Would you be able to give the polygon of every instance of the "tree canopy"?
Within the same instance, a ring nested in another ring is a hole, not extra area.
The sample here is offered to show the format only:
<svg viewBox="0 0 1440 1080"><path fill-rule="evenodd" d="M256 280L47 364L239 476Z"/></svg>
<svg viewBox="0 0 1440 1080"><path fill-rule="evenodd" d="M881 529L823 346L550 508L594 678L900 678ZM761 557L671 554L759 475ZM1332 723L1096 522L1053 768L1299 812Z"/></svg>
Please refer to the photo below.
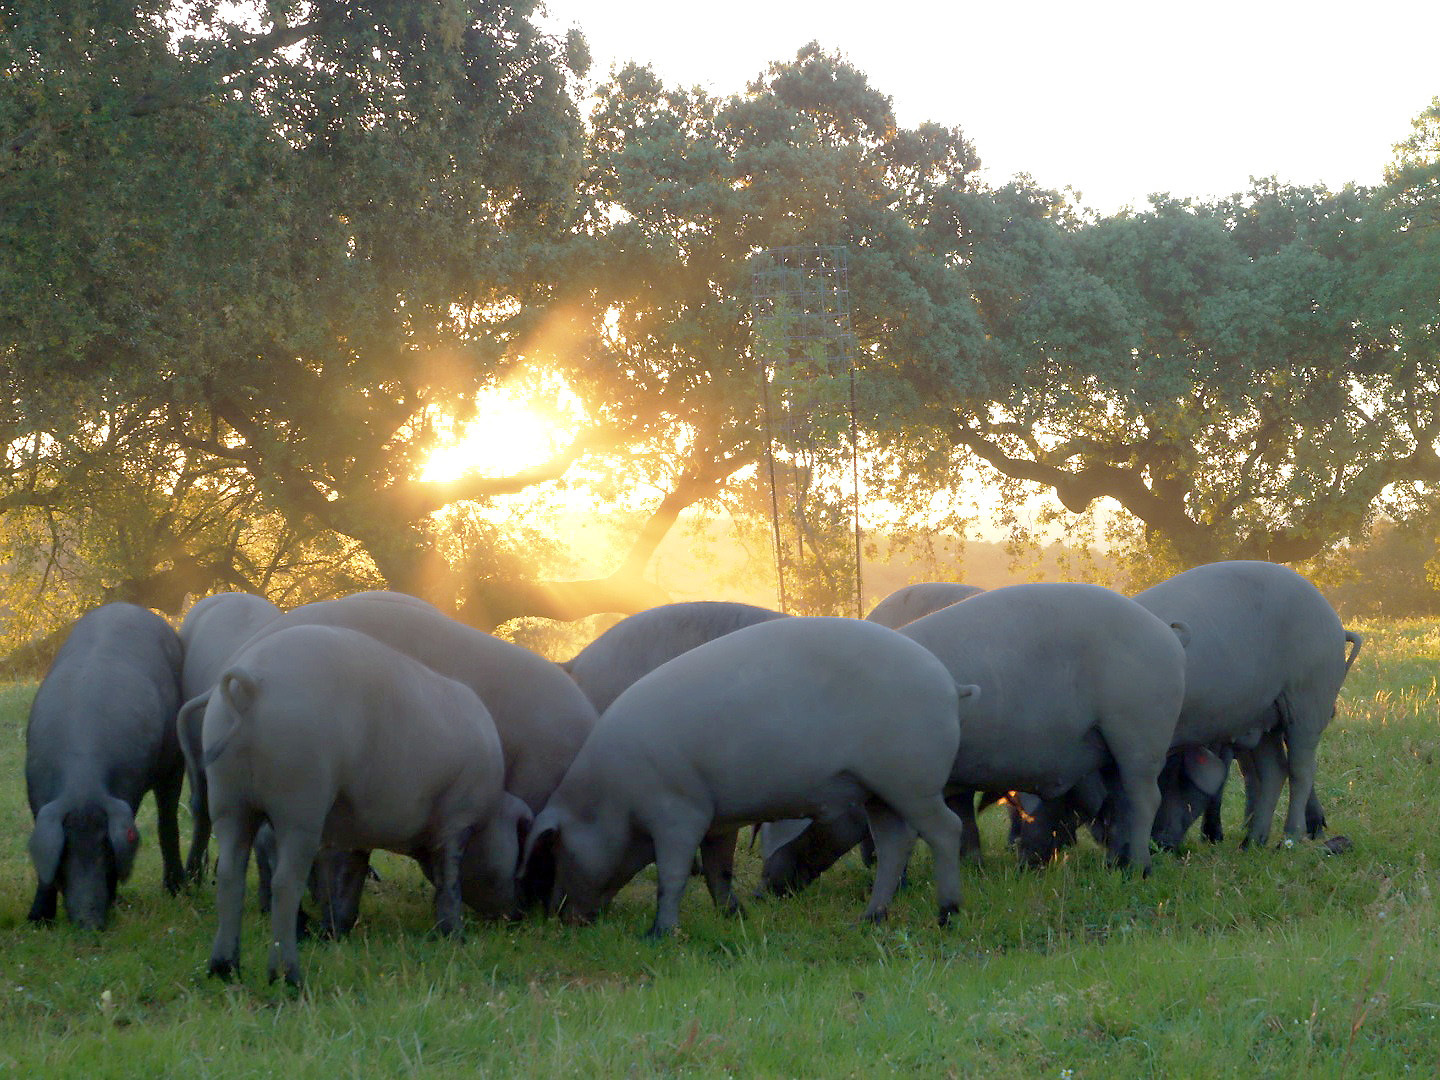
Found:
<svg viewBox="0 0 1440 1080"><path fill-rule="evenodd" d="M1440 265L1413 254L1417 239L1396 210L1394 192L1350 189L1337 193L1261 181L1246 193L1211 204L1158 198L1147 210L1080 224L1044 210L1046 203L1030 192L992 228L979 222L968 267L999 379L973 396L960 391L945 404L952 441L1008 475L1050 486L1071 512L1107 495L1145 526L1146 536L1186 565L1226 557L1303 560L1364 526L1381 498L1403 499L1405 486L1436 481L1433 347L1429 340L1440 289Z"/></svg>
<svg viewBox="0 0 1440 1080"><path fill-rule="evenodd" d="M531 255L569 230L581 131L572 83L584 66L583 43L549 39L530 23L532 4L293 3L252 11L223 4L156 3L5 4L0 117L6 155L0 175L0 331L10 392L5 507L83 508L115 456L146 463L157 477L188 477L198 498L240 486L254 511L274 512L303 533L328 532L354 539L385 581L418 591L444 588L425 524L429 511L486 490L415 482L438 412L461 413L501 369L524 326L524 300L539 288ZM171 563L204 547L217 557L189 563L185 586L259 585L229 559L228 521L215 535L182 537L153 556ZM151 604L162 598L141 586L155 567L140 558L120 590Z"/></svg>
<svg viewBox="0 0 1440 1080"><path fill-rule="evenodd" d="M897 125L889 99L846 60L811 44L731 96L669 86L634 64L591 85L591 114L580 116L588 59L579 34L558 40L536 27L533 2L350 0L267 3L0 0L0 336L6 392L0 411L0 513L13 576L31 589L70 580L75 604L125 597L170 611L212 587L253 588L295 600L377 583L421 594L487 628L512 615L629 610L661 599L643 571L684 508L725 501L744 517L768 514L756 472L766 449L750 291L755 253L798 244L846 248L859 386L857 424L870 487L906 509L925 506L976 464L1012 485L1051 490L1071 514L1114 500L1113 539L1160 565L1230 557L1307 559L1385 516L1400 521L1426 513L1440 473L1436 330L1440 293L1440 98L1421 114L1381 186L1330 191L1263 180L1225 200L1155 197L1149 206L1100 217L1026 180L982 184L977 151L956 127ZM471 415L477 395L525 365L544 365L573 390L585 420L554 459L516 476L420 480L441 421ZM604 492L654 491L618 563L596 580L544 581L533 524L464 515L467 541L455 543L439 510L469 507L561 477L580 460Z"/></svg>

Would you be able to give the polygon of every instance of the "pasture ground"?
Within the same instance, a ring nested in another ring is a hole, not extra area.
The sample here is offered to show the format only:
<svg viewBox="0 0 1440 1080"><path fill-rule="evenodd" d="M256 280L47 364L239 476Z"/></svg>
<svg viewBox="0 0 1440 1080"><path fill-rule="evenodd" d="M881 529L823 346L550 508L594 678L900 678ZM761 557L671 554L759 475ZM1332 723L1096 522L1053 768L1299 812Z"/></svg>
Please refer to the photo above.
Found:
<svg viewBox="0 0 1440 1080"><path fill-rule="evenodd" d="M963 909L948 929L938 929L923 845L907 889L882 928L860 926L869 876L853 854L802 897L752 902L741 920L717 916L697 879L687 892L679 935L658 945L641 940L653 904L653 878L638 878L595 927L571 928L537 918L499 927L473 924L460 944L430 936L430 896L419 873L399 858L376 856L384 881L370 885L360 927L349 941L302 946L307 988L299 996L263 982L266 933L249 894L239 984L225 985L203 974L214 925L210 887L173 899L161 891L151 803L140 814L145 846L110 927L103 936L25 922L33 887L23 775L25 717L34 684L0 686L0 1042L0 1073L28 1076L340 1077L389 1075L604 1076L636 1075L1102 1077L1435 1075L1440 1072L1440 938L1437 932L1440 796L1436 677L1440 672L1440 620L1359 624L1367 639L1322 748L1320 792L1334 832L1351 837L1353 850L1328 858L1312 843L1290 850L1238 851L1241 785L1228 789L1225 844L1161 858L1148 880L1110 872L1090 840L1044 871L1018 871L1004 850L1001 815L984 815L988 865L966 871ZM747 892L759 872L754 855L743 856L739 874Z"/></svg>

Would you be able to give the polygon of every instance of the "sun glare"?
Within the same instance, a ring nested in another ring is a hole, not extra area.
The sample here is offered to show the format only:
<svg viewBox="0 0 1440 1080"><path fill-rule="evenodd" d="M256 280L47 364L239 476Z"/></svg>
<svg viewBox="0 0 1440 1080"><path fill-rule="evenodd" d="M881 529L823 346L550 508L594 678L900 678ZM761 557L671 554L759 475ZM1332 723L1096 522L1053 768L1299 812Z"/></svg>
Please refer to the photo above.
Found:
<svg viewBox="0 0 1440 1080"><path fill-rule="evenodd" d="M449 424L442 427L440 440L432 451L420 475L421 481L439 483L453 481L472 471L488 476L508 476L542 463L550 458L567 435L550 415L517 393L503 387L488 391L479 399L476 417L462 425Z"/></svg>

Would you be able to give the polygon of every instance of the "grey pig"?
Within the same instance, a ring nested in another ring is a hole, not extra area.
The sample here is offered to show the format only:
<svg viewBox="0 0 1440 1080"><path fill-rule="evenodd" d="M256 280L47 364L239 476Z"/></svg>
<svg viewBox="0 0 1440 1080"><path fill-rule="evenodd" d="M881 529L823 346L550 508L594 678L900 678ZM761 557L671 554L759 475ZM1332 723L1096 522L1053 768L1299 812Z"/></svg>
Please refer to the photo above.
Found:
<svg viewBox="0 0 1440 1080"><path fill-rule="evenodd" d="M1195 567L1137 594L1134 600L1161 618L1185 621L1193 637L1186 653L1186 696L1175 733L1154 838L1164 848L1177 847L1197 815L1207 812L1207 835L1219 839L1218 818L1212 797L1218 795L1230 752L1238 757L1246 776L1246 844L1267 844L1283 780L1288 775L1291 794L1284 832L1291 841L1318 832L1325 820L1314 794L1315 753L1321 735L1334 713L1338 693L1362 643L1359 635L1345 630L1325 597L1301 575L1279 564L1257 561L1225 561ZM1056 809L1045 807L1033 823L1020 826L1021 848L1041 859L1056 846L1046 833ZM1093 805L1078 808L1079 817L1094 817Z"/></svg>
<svg viewBox="0 0 1440 1080"><path fill-rule="evenodd" d="M925 646L945 664L957 682L976 683L984 693L964 723L952 781L957 796L949 800L964 824L963 853L978 858L980 845L974 806L975 792L1035 791L1055 798L1108 763L1114 763L1133 810L1112 834L1112 861L1150 870L1149 834L1160 799L1156 779L1164 764L1184 693L1184 626L1172 627L1119 593L1089 584L1030 584L995 589L943 608L903 627L899 633ZM802 835L766 853L763 888L779 892L801 888L844 852L826 837L833 826L819 821Z"/></svg>
<svg viewBox="0 0 1440 1080"><path fill-rule="evenodd" d="M665 662L697 646L747 626L784 617L780 612L744 603L720 601L695 601L661 605L622 619L563 665L600 714L632 683Z"/></svg>
<svg viewBox="0 0 1440 1080"><path fill-rule="evenodd" d="M217 849L217 931L208 969L222 978L238 972L240 927L249 849L262 817L273 825L277 848L271 917L272 941L266 973L298 986L301 977L296 952L296 925L301 890L322 843L343 850L387 849L425 861L432 871L437 929L449 935L461 930L460 860L468 842L489 855L490 889L512 889L518 853L515 832L500 812L504 796L502 750L488 712L472 690L356 631L328 626L292 626L243 649L222 674L204 713L203 742Z"/></svg>
<svg viewBox="0 0 1440 1080"><path fill-rule="evenodd" d="M865 620L896 629L954 603L960 602L985 591L979 587L957 583L941 582L926 582L906 586L892 593L877 603Z"/></svg>
<svg viewBox="0 0 1440 1080"><path fill-rule="evenodd" d="M26 778L28 801L36 824L28 846L38 881L29 919L49 922L56 914L58 892L73 924L103 930L119 884L130 876L139 841L134 815L146 792L154 790L165 887L173 892L183 883L176 809L185 775L174 723L179 699L180 643L168 622L149 611L131 604L113 602L81 616L58 653L32 703L26 733Z"/></svg>
<svg viewBox="0 0 1440 1080"><path fill-rule="evenodd" d="M265 598L248 593L228 592L206 597L193 604L178 629L183 655L181 674L181 702L188 702L207 691L213 686L228 660L256 631L282 614L281 609ZM196 711L196 723L179 722L177 726L190 788L190 805L192 820L192 839L186 865L186 877L195 882L203 874L211 829L205 773L200 766L199 715Z"/></svg>
<svg viewBox="0 0 1440 1080"><path fill-rule="evenodd" d="M769 862L771 877L787 891L797 889L810 880L804 867L827 867L858 844L867 865L873 861L867 820L862 807L853 805L835 809L834 816L814 830L806 819L766 823L760 830L762 857ZM945 582L927 582L905 586L879 601L865 619L896 630L919 618L986 591L976 586Z"/></svg>
<svg viewBox="0 0 1440 1080"><path fill-rule="evenodd" d="M739 825L821 812L833 804L864 802L876 839L878 871L865 918L883 918L917 831L933 850L941 923L958 908L960 821L945 806L943 797L960 735L960 702L975 695L974 686L959 687L933 656L885 627L838 617L798 617L762 622L708 642L662 665L630 686L607 710L540 816L526 845L526 861L553 856L556 864L553 904L571 921L589 921L644 864L656 862L659 886L651 937L668 933L678 922L680 900L697 846L711 896L729 910L738 907L723 870Z"/></svg>
<svg viewBox="0 0 1440 1080"><path fill-rule="evenodd" d="M358 631L473 689L491 714L504 751L504 789L519 800L505 805L521 842L533 816L546 802L595 724L596 714L588 699L559 667L530 650L461 624L419 598L399 593L377 591L303 605L266 624L244 647L251 647L268 636L297 625L330 625ZM322 923L326 933L343 934L352 927L357 917L368 856L359 851L325 853ZM467 905L484 918L513 916L518 908L509 892L497 896L488 891L485 853L467 854L462 864L462 894ZM522 881L521 903L542 897L549 892L548 881Z"/></svg>

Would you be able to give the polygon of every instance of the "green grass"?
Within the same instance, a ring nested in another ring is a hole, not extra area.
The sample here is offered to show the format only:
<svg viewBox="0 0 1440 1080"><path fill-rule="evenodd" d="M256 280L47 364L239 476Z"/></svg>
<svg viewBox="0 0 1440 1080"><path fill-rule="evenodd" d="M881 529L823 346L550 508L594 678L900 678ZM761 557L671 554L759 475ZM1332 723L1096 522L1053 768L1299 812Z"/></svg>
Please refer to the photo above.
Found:
<svg viewBox="0 0 1440 1080"><path fill-rule="evenodd" d="M369 889L361 925L351 940L302 947L307 988L299 997L263 983L265 932L254 906L247 909L241 983L227 986L203 975L214 923L210 890L174 899L162 893L151 809L140 816L147 842L110 928L102 936L24 922L33 887L23 782L23 723L33 684L0 688L0 816L7 839L0 847L0 1074L120 1076L628 1075L1104 1077L1167 1076L1386 1076L1435 1074L1440 1063L1440 945L1433 868L1440 862L1437 703L1440 621L1363 624L1367 640L1322 748L1321 793L1333 830L1354 840L1353 851L1331 858L1309 843L1292 850L1238 851L1239 784L1229 793L1226 844L1162 858L1145 881L1109 871L1089 841L1043 872L1018 871L1004 853L1000 815L985 815L988 865L968 872L961 914L947 930L936 927L926 856L883 928L859 926L869 877L853 856L800 898L752 902L743 920L718 917L698 881L690 885L677 938L657 945L639 939L650 918L654 887L648 875L629 886L598 925L576 929L537 919L503 927L472 925L463 943L431 938L429 890L404 860L376 857L385 880ZM748 853L739 870L747 888L759 872Z"/></svg>

